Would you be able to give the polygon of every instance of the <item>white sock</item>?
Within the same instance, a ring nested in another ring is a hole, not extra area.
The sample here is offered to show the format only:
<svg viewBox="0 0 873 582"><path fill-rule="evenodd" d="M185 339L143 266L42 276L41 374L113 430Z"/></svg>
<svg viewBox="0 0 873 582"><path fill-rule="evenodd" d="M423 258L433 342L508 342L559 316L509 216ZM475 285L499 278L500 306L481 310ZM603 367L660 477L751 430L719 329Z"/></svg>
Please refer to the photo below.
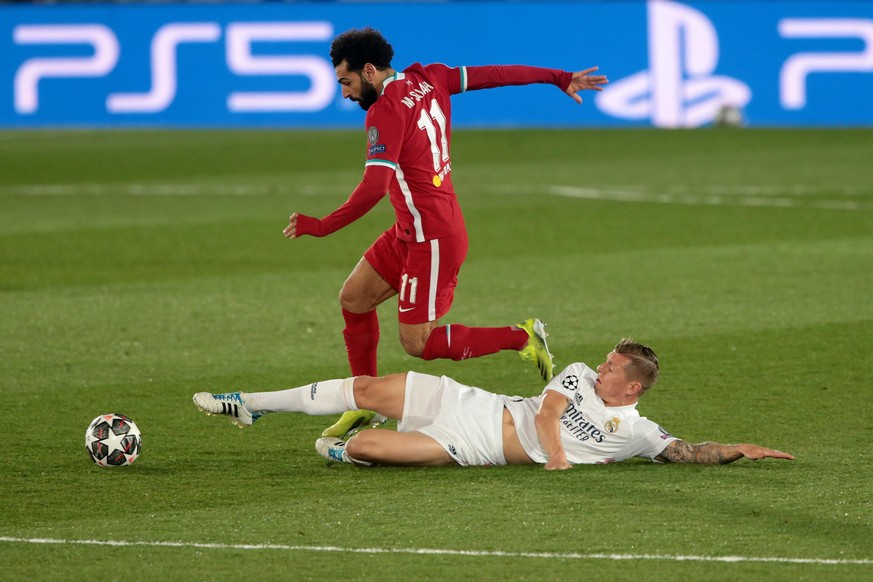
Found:
<svg viewBox="0 0 873 582"><path fill-rule="evenodd" d="M330 415L358 409L354 399L353 389L354 377L322 381L296 388L269 392L241 393L242 400L247 408L251 411L263 414L270 412L301 412L311 415Z"/></svg>

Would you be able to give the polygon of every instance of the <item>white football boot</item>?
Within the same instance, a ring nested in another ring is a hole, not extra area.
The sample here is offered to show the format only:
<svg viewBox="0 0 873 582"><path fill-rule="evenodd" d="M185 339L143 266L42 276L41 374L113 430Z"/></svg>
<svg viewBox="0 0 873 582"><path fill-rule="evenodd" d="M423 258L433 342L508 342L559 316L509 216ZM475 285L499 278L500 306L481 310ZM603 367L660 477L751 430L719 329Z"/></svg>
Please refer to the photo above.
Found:
<svg viewBox="0 0 873 582"><path fill-rule="evenodd" d="M332 462L347 463L362 466L371 466L371 463L357 460L350 457L346 449L346 442L336 437L322 437L316 440L315 445L316 451L325 459Z"/></svg>
<svg viewBox="0 0 873 582"><path fill-rule="evenodd" d="M250 426L259 418L263 415L259 413L254 413L247 408L243 402L240 392L236 392L219 394L214 394L206 392L200 392L193 395L193 400L200 410L208 415L226 415L230 417L230 420L242 428Z"/></svg>

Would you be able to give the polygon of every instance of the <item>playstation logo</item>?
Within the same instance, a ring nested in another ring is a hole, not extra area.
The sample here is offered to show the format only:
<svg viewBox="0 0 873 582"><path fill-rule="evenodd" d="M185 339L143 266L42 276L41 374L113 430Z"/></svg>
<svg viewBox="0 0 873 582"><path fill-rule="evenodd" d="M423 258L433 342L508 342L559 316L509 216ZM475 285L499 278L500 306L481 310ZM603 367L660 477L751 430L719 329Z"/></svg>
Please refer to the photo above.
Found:
<svg viewBox="0 0 873 582"><path fill-rule="evenodd" d="M597 106L603 112L618 118L634 120L651 119L654 126L669 128L694 128L713 121L717 113L726 106L742 110L751 99L751 91L745 83L735 79L714 74L719 58L718 35L710 20L700 12L688 6L669 0L647 0L649 69L611 83L596 99Z"/></svg>

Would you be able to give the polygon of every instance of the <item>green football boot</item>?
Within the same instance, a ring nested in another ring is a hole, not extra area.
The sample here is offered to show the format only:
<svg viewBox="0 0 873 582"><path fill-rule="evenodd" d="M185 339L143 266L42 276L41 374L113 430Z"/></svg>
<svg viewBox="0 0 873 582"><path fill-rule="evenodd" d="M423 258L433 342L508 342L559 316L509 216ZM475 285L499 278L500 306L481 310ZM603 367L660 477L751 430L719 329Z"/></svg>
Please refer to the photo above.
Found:
<svg viewBox="0 0 873 582"><path fill-rule="evenodd" d="M386 422L386 418L372 411L366 410L358 410L356 411L348 411L343 414L337 422L326 429L322 433L321 437L329 437L342 438L348 433L356 429L366 427L373 428Z"/></svg>
<svg viewBox="0 0 873 582"><path fill-rule="evenodd" d="M537 367L542 377L546 381L552 380L554 367L553 357L549 350L546 340L548 335L545 331L545 324L539 319L533 318L516 325L517 327L527 332L529 336L529 340L527 345L519 351L520 357L524 360L533 362Z"/></svg>

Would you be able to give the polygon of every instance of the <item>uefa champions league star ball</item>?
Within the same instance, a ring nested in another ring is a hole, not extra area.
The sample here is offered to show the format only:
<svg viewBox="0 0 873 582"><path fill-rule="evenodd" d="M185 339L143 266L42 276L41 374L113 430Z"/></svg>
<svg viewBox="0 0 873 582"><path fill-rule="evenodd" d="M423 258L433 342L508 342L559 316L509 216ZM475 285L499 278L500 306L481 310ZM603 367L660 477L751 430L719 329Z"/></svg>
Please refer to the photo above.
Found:
<svg viewBox="0 0 873 582"><path fill-rule="evenodd" d="M142 437L140 430L131 419L121 413L112 413L99 416L92 421L85 433L85 446L92 460L101 467L120 466L130 465L137 459L141 451Z"/></svg>

